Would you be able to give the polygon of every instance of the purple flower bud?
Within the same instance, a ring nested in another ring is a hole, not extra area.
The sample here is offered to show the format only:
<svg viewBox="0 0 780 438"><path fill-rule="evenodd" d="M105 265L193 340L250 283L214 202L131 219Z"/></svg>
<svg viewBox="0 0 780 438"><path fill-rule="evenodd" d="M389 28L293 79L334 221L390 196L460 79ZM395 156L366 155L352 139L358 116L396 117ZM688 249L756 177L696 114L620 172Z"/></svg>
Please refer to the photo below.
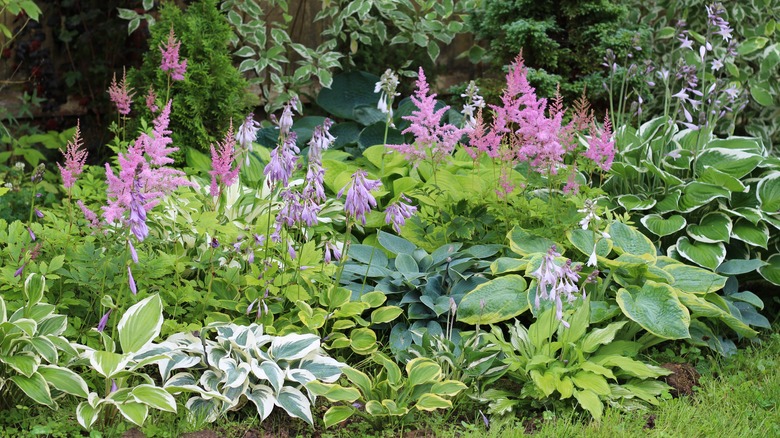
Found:
<svg viewBox="0 0 780 438"><path fill-rule="evenodd" d="M110 308L101 318L96 329L99 332L103 332L105 329L109 318L112 311Z"/></svg>
<svg viewBox="0 0 780 438"><path fill-rule="evenodd" d="M34 210L35 214L38 218L43 218L44 216L44 215L39 209L35 208Z"/></svg>
<svg viewBox="0 0 780 438"><path fill-rule="evenodd" d="M137 287L134 279L132 273L130 266L128 264L127 268L128 272L128 277L129 287L134 296L137 294Z"/></svg>
<svg viewBox="0 0 780 438"><path fill-rule="evenodd" d="M247 259L247 262L250 264L254 263L255 257L255 251L250 249L249 252Z"/></svg>
<svg viewBox="0 0 780 438"><path fill-rule="evenodd" d="M288 243L288 253L290 257L290 258L294 260L297 256L296 252L292 244L290 243Z"/></svg>
<svg viewBox="0 0 780 438"><path fill-rule="evenodd" d="M15 271L14 276L14 277L18 277L22 275L23 271L26 266L26 262L25 262Z"/></svg>
<svg viewBox="0 0 780 438"><path fill-rule="evenodd" d="M257 299L256 299L249 305L246 311L246 314L250 314L251 313L253 309L255 304L257 303Z"/></svg>
<svg viewBox="0 0 780 438"><path fill-rule="evenodd" d="M216 237L213 237L210 243L210 246L215 249L219 247L219 242Z"/></svg>
<svg viewBox="0 0 780 438"><path fill-rule="evenodd" d="M28 232L32 241L34 241L36 240L36 236L33 231L32 231L30 227L27 227Z"/></svg>
<svg viewBox="0 0 780 438"><path fill-rule="evenodd" d="M114 379L112 379L111 390L110 388L110 393L116 392L118 389L117 385Z"/></svg>
<svg viewBox="0 0 780 438"><path fill-rule="evenodd" d="M254 241L256 246L261 246L265 242L265 238L267 238L263 235L260 235L255 233L253 237L254 237Z"/></svg>
<svg viewBox="0 0 780 438"><path fill-rule="evenodd" d="M138 255L135 248L130 239L128 239L128 243L131 256L132 260L137 264L139 263Z"/></svg>

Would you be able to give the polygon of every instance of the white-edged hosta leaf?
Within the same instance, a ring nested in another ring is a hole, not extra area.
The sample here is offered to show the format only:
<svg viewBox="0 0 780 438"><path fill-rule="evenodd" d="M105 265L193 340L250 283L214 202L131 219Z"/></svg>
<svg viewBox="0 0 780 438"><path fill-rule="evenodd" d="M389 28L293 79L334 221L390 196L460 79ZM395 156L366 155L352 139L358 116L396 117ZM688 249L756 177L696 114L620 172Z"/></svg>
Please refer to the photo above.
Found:
<svg viewBox="0 0 780 438"><path fill-rule="evenodd" d="M119 340L123 353L133 353L139 351L155 338L159 335L163 320L162 311L162 302L159 295L155 294L144 299L127 309L117 325L117 329L119 334Z"/></svg>
<svg viewBox="0 0 780 438"><path fill-rule="evenodd" d="M724 187L732 192L746 192L748 189L739 179L727 173L710 166L706 166L702 172L698 176L699 181L710 184L717 185Z"/></svg>
<svg viewBox="0 0 780 438"><path fill-rule="evenodd" d="M101 351L92 351L89 355L90 364L98 373L107 378L110 378L120 371L124 370L129 360L129 356L116 353Z"/></svg>
<svg viewBox="0 0 780 438"><path fill-rule="evenodd" d="M0 356L0 363L3 363L9 366L17 372L27 377L31 377L37 370L40 363L40 357L35 355L30 352L23 352L10 356Z"/></svg>
<svg viewBox="0 0 780 438"><path fill-rule="evenodd" d="M57 364L59 355L56 347L47 337L41 336L37 336L37 337L30 339L29 342L38 354L49 363Z"/></svg>
<svg viewBox="0 0 780 438"><path fill-rule="evenodd" d="M0 324L5 323L8 319L7 311L7 307L5 302L1 295L0 297Z"/></svg>
<svg viewBox="0 0 780 438"><path fill-rule="evenodd" d="M14 316L21 313L17 311L9 320L9 322L13 322L13 325L18 329L25 333L27 336L31 337L35 335L37 330L38 325L35 320L27 318L14 318ZM22 308L19 309L22 310Z"/></svg>
<svg viewBox="0 0 780 438"><path fill-rule="evenodd" d="M441 395L452 397L456 396L459 393L467 388L465 384L459 381L455 380L445 380L435 383L431 388L431 393Z"/></svg>
<svg viewBox="0 0 780 438"><path fill-rule="evenodd" d="M142 427L148 414L148 407L146 404L135 402L127 402L115 404L116 407L123 416L129 421L140 427Z"/></svg>
<svg viewBox="0 0 780 438"><path fill-rule="evenodd" d="M635 210L642 211L651 209L656 203L656 199L643 199L635 195L628 194L630 195L622 195L618 196L617 200L618 204L622 206L626 211L633 211Z"/></svg>
<svg viewBox="0 0 780 438"><path fill-rule="evenodd" d="M754 170L756 167L764 158L760 155L746 149L731 149L715 147L708 147L699 154L695 162L695 169L697 175L702 173L707 166L712 167L740 179Z"/></svg>
<svg viewBox="0 0 780 438"><path fill-rule="evenodd" d="M655 207L655 212L662 215L671 212L677 213L679 209L679 203L682 193L679 189L676 189L671 191L664 197L658 201Z"/></svg>
<svg viewBox="0 0 780 438"><path fill-rule="evenodd" d="M177 409L176 401L172 395L164 389L150 384L142 384L133 388L131 392L132 397L139 403L143 403L158 410L176 413Z"/></svg>
<svg viewBox="0 0 780 438"><path fill-rule="evenodd" d="M191 421L201 421L211 423L217 420L220 414L220 408L222 404L220 401L213 399L206 399L196 396L191 398L186 402L185 407Z"/></svg>
<svg viewBox="0 0 780 438"><path fill-rule="evenodd" d="M83 401L78 406L76 410L77 420L80 425L86 429L90 431L92 425L96 420L101 409L100 407L92 407L89 402Z"/></svg>
<svg viewBox="0 0 780 438"><path fill-rule="evenodd" d="M748 207L738 207L731 209L727 206L725 202L719 202L720 210L736 218L743 218L749 221L754 224L761 222L764 216L760 210L756 208Z"/></svg>
<svg viewBox="0 0 780 438"><path fill-rule="evenodd" d="M650 214L641 218L640 221L650 232L657 236L662 237L673 234L683 229L686 225L686 221L684 217L680 215L673 215L667 218L664 218L658 214Z"/></svg>
<svg viewBox="0 0 780 438"><path fill-rule="evenodd" d="M251 390L246 392L245 394L248 399L255 404L261 421L265 420L270 414L276 403L276 399L273 388L265 385L259 384L250 386Z"/></svg>
<svg viewBox="0 0 780 438"><path fill-rule="evenodd" d="M680 212L687 213L691 212L703 206L716 199L721 198L731 199L731 192L727 189L716 185L697 182L691 182L684 187L682 195L679 201L679 208Z"/></svg>
<svg viewBox="0 0 780 438"><path fill-rule="evenodd" d="M438 409L448 409L452 407L452 402L444 398L439 395L432 393L426 393L421 395L414 407L419 410L424 411L432 412Z"/></svg>
<svg viewBox="0 0 780 438"><path fill-rule="evenodd" d="M775 213L780 211L780 171L773 171L762 178L757 185L757 189L756 194L762 210L768 213Z"/></svg>
<svg viewBox="0 0 780 438"><path fill-rule="evenodd" d="M54 403L52 399L48 384L41 374L35 371L31 376L17 375L12 376L8 379L17 385L25 394L37 403L53 407Z"/></svg>
<svg viewBox="0 0 780 438"><path fill-rule="evenodd" d="M717 268L725 259L726 255L726 251L725 246L722 242L716 243L690 242L687 237L680 237L677 241L675 247L677 253L682 257L700 266L713 270Z"/></svg>
<svg viewBox="0 0 780 438"><path fill-rule="evenodd" d="M320 346L320 339L317 335L311 334L287 334L289 335L274 337L268 352L275 360L284 360L291 361L301 359L313 351L316 351Z"/></svg>
<svg viewBox="0 0 780 438"><path fill-rule="evenodd" d="M84 398L88 398L88 387L86 383L80 375L67 368L61 367L54 365L43 365L39 367L38 371L48 384L60 391L76 396Z"/></svg>
<svg viewBox="0 0 780 438"><path fill-rule="evenodd" d="M46 338L58 349L63 352L67 355L71 357L75 357L79 354L75 347L71 344L68 340L61 336L51 335L46 335Z"/></svg>
<svg viewBox="0 0 780 438"><path fill-rule="evenodd" d="M317 378L309 371L304 369L298 368L295 368L286 370L286 379L289 380L294 381L303 385L315 380Z"/></svg>
<svg viewBox="0 0 780 438"><path fill-rule="evenodd" d="M767 264L759 269L759 272L763 278L775 285L780 286L780 254L774 254L767 259Z"/></svg>
<svg viewBox="0 0 780 438"><path fill-rule="evenodd" d="M265 361L257 365L252 364L252 371L254 375L260 379L264 379L268 381L274 389L275 393L278 394L282 387L284 382L284 372L274 361Z"/></svg>
<svg viewBox="0 0 780 438"><path fill-rule="evenodd" d="M686 230L687 234L693 239L699 242L710 243L724 242L729 243L732 226L732 222L729 216L721 212L710 212L702 217L699 224L689 224Z"/></svg>
<svg viewBox="0 0 780 438"><path fill-rule="evenodd" d="M232 388L236 388L243 385L247 378L251 370L249 364L243 362L239 364L236 360L231 357L226 357L221 359L218 365L219 369L225 374L225 378L223 380L226 387Z"/></svg>
<svg viewBox="0 0 780 438"><path fill-rule="evenodd" d="M651 173L662 179L667 187L671 187L684 184L681 179L674 175L661 169L654 164L650 160L643 163Z"/></svg>
<svg viewBox="0 0 780 438"><path fill-rule="evenodd" d="M311 412L311 405L309 400L301 391L296 388L285 386L278 392L276 404L281 407L291 416L296 418L300 418L307 422L308 424L313 425L313 420Z"/></svg>
<svg viewBox="0 0 780 438"><path fill-rule="evenodd" d="M330 357L319 355L310 355L302 360L299 365L300 368L308 370L310 372L319 380L326 383L332 383L338 380L342 373L341 369L346 365Z"/></svg>
<svg viewBox="0 0 780 438"><path fill-rule="evenodd" d="M767 225L762 222L755 225L746 220L740 219L735 222L730 235L734 238L740 240L750 245L763 248L767 248L769 236L769 231Z"/></svg>

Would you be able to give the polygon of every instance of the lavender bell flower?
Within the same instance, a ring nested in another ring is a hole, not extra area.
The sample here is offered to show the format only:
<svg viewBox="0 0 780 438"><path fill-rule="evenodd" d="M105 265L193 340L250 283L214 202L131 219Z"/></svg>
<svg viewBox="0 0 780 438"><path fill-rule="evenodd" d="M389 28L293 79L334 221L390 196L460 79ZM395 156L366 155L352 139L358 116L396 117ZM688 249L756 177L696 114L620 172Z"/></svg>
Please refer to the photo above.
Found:
<svg viewBox="0 0 780 438"><path fill-rule="evenodd" d="M137 264L139 263L138 255L135 248L130 239L128 239L128 244L132 260Z"/></svg>
<svg viewBox="0 0 780 438"><path fill-rule="evenodd" d="M33 231L32 231L30 227L27 227L27 230L32 241L34 241L36 240L36 236Z"/></svg>
<svg viewBox="0 0 780 438"><path fill-rule="evenodd" d="M38 218L43 218L44 216L44 215L39 209L35 208L34 210L35 214Z"/></svg>
<svg viewBox="0 0 780 438"><path fill-rule="evenodd" d="M110 308L101 318L96 329L99 332L103 332L105 329L108 322L108 320L112 311Z"/></svg>
<svg viewBox="0 0 780 438"><path fill-rule="evenodd" d="M23 271L26 266L26 262L25 262L16 270L13 276L16 277L18 277L22 275Z"/></svg>
<svg viewBox="0 0 780 438"><path fill-rule="evenodd" d="M347 214L356 220L360 220L364 226L366 222L366 214L377 205L376 200L370 192L379 188L382 183L378 180L372 180L366 179L367 174L363 169L358 169L352 176L352 180L346 195L344 207ZM338 196L340 199L346 187L339 191Z"/></svg>
<svg viewBox="0 0 780 438"><path fill-rule="evenodd" d="M127 268L128 272L128 279L129 287L134 296L137 294L137 287L134 279L132 273L131 268L128 264Z"/></svg>

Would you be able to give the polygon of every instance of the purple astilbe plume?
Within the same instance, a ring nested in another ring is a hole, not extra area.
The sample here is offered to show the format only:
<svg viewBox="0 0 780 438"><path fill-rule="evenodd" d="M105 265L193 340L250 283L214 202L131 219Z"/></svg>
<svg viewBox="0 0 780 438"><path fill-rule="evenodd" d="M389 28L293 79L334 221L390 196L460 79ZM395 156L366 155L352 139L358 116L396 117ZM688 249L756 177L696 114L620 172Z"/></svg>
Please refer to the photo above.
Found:
<svg viewBox="0 0 780 438"><path fill-rule="evenodd" d="M296 155L299 151L296 142L297 136L295 132L290 132L284 141L271 152L271 159L264 169L264 173L268 178L268 183L273 186L280 182L283 187L287 187L289 183L289 179L296 167L298 158Z"/></svg>
<svg viewBox="0 0 780 438"><path fill-rule="evenodd" d="M187 60L179 61L179 52L181 44L176 39L173 27L171 27L167 42L164 46L160 46L160 50L162 54L162 59L160 67L162 71L170 71L170 77L174 80L183 80L186 72L187 64Z"/></svg>
<svg viewBox="0 0 780 438"><path fill-rule="evenodd" d="M156 113L160 108L156 105L157 96L154 90L150 85L148 92L146 96L145 103L147 107L152 113Z"/></svg>
<svg viewBox="0 0 780 438"><path fill-rule="evenodd" d="M346 214L356 220L360 220L364 226L366 222L366 214L377 205L376 200L370 192L377 189L383 184L378 180L372 180L366 179L367 174L362 168L354 172L350 183L339 191L338 196L340 199L346 189L347 191L344 206Z"/></svg>
<svg viewBox="0 0 780 438"><path fill-rule="evenodd" d="M400 227L404 225L406 220L412 216L417 211L417 207L408 204L411 200L402 193L400 197L396 202L389 204L385 210L386 214L385 221L387 225L392 224L393 229L400 234Z"/></svg>
<svg viewBox="0 0 780 438"><path fill-rule="evenodd" d="M118 154L119 171L116 175L107 162L106 166L107 196L107 205L103 207L103 216L107 223L125 223L125 212L130 211L131 220L136 227L134 234L144 236L143 228L140 224L142 220L145 224L145 214L160 202L161 198L173 192L181 186L193 186L186 178L184 172L164 166L174 161L168 155L179 148L167 147L171 142L168 129L170 106L170 100L154 122L153 137L143 132L129 148L127 152Z"/></svg>
<svg viewBox="0 0 780 438"><path fill-rule="evenodd" d="M230 126L222 143L217 142L217 149L211 144L212 170L208 172L211 176L211 181L210 192L211 196L218 196L221 192L221 187L229 187L237 181L240 168L240 162L235 160L237 153L236 146L236 140L233 134L233 127L231 122ZM235 167L231 166L235 163Z"/></svg>
<svg viewBox="0 0 780 438"><path fill-rule="evenodd" d="M567 328L571 325L563 320L563 310L562 297L565 297L568 303L574 302L577 298L574 294L579 291L577 284L579 280L579 274L572 268L571 261L567 259L566 263L562 266L557 265L555 258L561 255L556 250L554 244L543 258L540 268L530 274L537 280L537 292L535 301L535 305L538 309L540 305L540 300L544 299L554 303L556 307L556 318ZM583 289L583 299L585 296Z"/></svg>
<svg viewBox="0 0 780 438"><path fill-rule="evenodd" d="M114 75L108 91L111 100L117 107L118 113L122 115L128 115L131 110L132 97L135 96L131 89L127 89L126 72L123 68L123 75L120 83L116 83L116 72Z"/></svg>
<svg viewBox="0 0 780 438"><path fill-rule="evenodd" d="M65 153L60 148L60 152L65 156L65 165L64 167L57 163L63 182L64 188L69 189L72 187L83 170L87 156L87 150L82 148L83 144L80 131L80 123L78 123L76 129L74 137L67 143Z"/></svg>
<svg viewBox="0 0 780 438"><path fill-rule="evenodd" d="M76 203L81 210L85 218L88 221L88 225L92 228L97 228L99 225L99 220L97 214L84 205L83 200L78 200Z"/></svg>
<svg viewBox="0 0 780 438"><path fill-rule="evenodd" d="M393 149L404 155L407 160L416 165L425 160L430 160L435 164L440 162L449 157L456 144L468 130L457 127L451 124L440 125L443 116L450 107L445 106L436 111L436 94L429 94L429 89L423 69L420 67L416 84L417 89L411 99L417 108L410 116L402 117L412 123L402 134L412 133L415 138L414 144L387 145Z"/></svg>
<svg viewBox="0 0 780 438"><path fill-rule="evenodd" d="M612 128L608 113L604 121L603 127L600 131L593 122L590 127L590 137L588 140L588 149L584 154L585 157L595 162L601 170L606 171L610 170L615 154L614 140L612 137Z"/></svg>
<svg viewBox="0 0 780 438"><path fill-rule="evenodd" d="M112 311L110 308L100 319L96 329L99 332L103 332L105 329L107 325L110 315Z"/></svg>
<svg viewBox="0 0 780 438"><path fill-rule="evenodd" d="M480 154L485 154L491 158L498 158L502 139L501 129L499 127L502 123L498 117L494 118L492 128L488 128L484 123L484 121L481 108L477 113L473 128L468 132L469 140L469 146L464 145L464 149L472 158L476 160Z"/></svg>

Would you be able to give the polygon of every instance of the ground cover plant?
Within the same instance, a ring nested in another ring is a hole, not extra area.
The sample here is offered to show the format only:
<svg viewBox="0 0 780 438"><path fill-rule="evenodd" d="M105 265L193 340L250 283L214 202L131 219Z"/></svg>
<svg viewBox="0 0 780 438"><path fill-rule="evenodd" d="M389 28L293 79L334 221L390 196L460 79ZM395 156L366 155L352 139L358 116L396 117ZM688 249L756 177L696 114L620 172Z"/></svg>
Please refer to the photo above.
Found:
<svg viewBox="0 0 780 438"><path fill-rule="evenodd" d="M750 292L746 282L777 283L778 165L777 157L756 138L716 134L717 119L700 105L722 110L721 83L703 73L704 94L691 79L665 115L645 120L630 111L627 81L609 111L598 115L584 97L569 103L558 93L546 97L531 84L531 73L521 53L508 65L499 100L486 101L473 81L464 89L462 110L440 100L422 67L418 68L412 96L400 98L400 78L390 69L381 76L351 72L333 79L333 89L321 91L316 102L330 117L305 114L316 109L289 94L281 95L277 113L260 124L252 114L204 116L218 92L198 80L208 60L225 63L227 47L208 45L220 58L199 59L198 14L221 20L217 3L206 1L183 13L166 5L142 73L115 77L108 91L117 115L109 162L91 166L80 128L48 139L65 141L57 165L17 166L24 154L11 154L3 174L15 196L15 215L0 219L0 396L11 414L3 429L36 433L20 412L28 410L40 416L57 407L65 425L37 424L39 433L118 436L134 426L148 435L169 436L206 428L282 428L288 433L338 435L342 429L369 436L452 422L464 428L451 433L507 433L525 418L533 428L583 427L590 431L610 427L621 412L634 422L666 421L671 406L687 406L672 397L693 391L676 387L684 364L663 364L680 352L706 373L763 339L771 356L778 337L761 333L778 321L767 310L775 297ZM759 418L762 430L776 410L771 380ZM709 12L721 37L728 25L716 4ZM611 63L607 87L623 80ZM185 128L205 117L216 126ZM712 50L703 42L699 67Z"/></svg>

